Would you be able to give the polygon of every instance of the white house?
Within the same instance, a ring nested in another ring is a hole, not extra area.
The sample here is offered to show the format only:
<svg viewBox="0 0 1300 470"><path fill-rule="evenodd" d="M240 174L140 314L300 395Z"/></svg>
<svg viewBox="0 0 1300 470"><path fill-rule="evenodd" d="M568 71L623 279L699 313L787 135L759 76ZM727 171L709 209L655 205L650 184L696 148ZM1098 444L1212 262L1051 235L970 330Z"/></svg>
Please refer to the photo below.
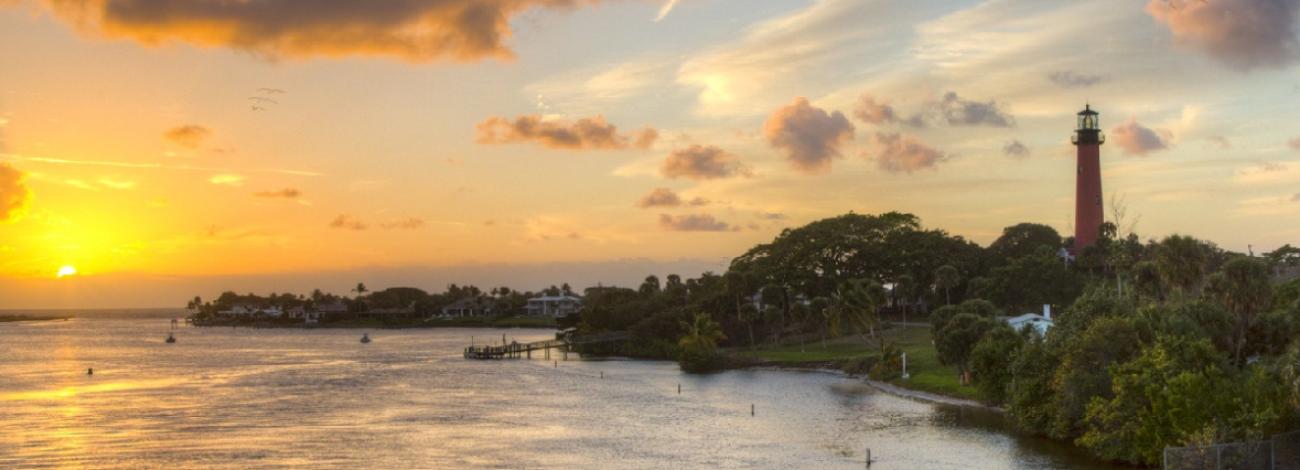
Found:
<svg viewBox="0 0 1300 470"><path fill-rule="evenodd" d="M228 316L258 316L279 317L283 315L284 311L277 306L267 307L257 307L246 304L237 304L230 309L219 311L217 315Z"/></svg>
<svg viewBox="0 0 1300 470"><path fill-rule="evenodd" d="M1043 314L1032 313L1028 313L1013 317L1006 318L1005 321L1014 329L1019 331L1026 326L1030 326L1037 330L1041 335L1045 335L1048 330L1052 327L1054 323L1051 317L1051 309L1050 304L1043 304Z"/></svg>
<svg viewBox="0 0 1300 470"><path fill-rule="evenodd" d="M556 296L543 296L532 298L527 301L526 310L528 315L550 316L554 317L565 316L577 312L581 307L582 299L578 297L570 295L560 295Z"/></svg>

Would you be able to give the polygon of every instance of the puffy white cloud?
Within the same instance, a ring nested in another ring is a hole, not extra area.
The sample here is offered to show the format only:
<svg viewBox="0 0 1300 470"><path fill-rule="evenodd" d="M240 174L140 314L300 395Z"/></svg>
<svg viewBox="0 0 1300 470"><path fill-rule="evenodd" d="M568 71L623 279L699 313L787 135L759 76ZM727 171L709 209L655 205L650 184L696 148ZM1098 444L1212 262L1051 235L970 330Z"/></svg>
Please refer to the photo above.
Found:
<svg viewBox="0 0 1300 470"><path fill-rule="evenodd" d="M686 148L673 151L661 165L660 171L663 176L670 178L684 178L694 180L702 180L717 179L751 174L749 168L741 162L737 156L731 154L716 146L692 145Z"/></svg>
<svg viewBox="0 0 1300 470"><path fill-rule="evenodd" d="M870 158L876 161L879 168L890 173L911 173L920 169L932 168L948 157L945 154L914 137L897 133L886 133L878 132L872 135Z"/></svg>
<svg viewBox="0 0 1300 470"><path fill-rule="evenodd" d="M764 125L763 134L771 146L785 151L787 160L795 169L807 173L819 173L829 171L832 159L840 156L840 147L846 142L854 139L854 127L840 111L829 112L811 105L805 97L799 97L791 104L780 108L770 115Z"/></svg>
<svg viewBox="0 0 1300 470"><path fill-rule="evenodd" d="M1168 148L1171 135L1166 131L1157 131L1138 123L1135 118L1130 118L1127 122L1113 128L1110 133L1108 142L1117 145L1128 155L1144 156L1149 153L1162 150Z"/></svg>

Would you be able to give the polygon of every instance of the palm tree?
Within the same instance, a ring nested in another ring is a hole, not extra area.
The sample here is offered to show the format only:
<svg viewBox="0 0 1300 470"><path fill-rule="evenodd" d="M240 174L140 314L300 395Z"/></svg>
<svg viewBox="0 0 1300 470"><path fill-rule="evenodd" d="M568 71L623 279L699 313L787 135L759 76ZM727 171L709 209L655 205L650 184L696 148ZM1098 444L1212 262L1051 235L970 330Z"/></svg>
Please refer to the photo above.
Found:
<svg viewBox="0 0 1300 470"><path fill-rule="evenodd" d="M883 336L878 335L880 324L879 308L884 304L886 294L884 288L877 282L864 279L852 279L842 284L839 289L838 297L842 312L846 314L851 323L857 330L865 342L868 336L877 337L883 353L884 345Z"/></svg>
<svg viewBox="0 0 1300 470"><path fill-rule="evenodd" d="M1175 287L1181 300L1201 282L1205 274L1205 267L1208 256L1207 251L1200 241L1190 236L1172 235L1162 240L1155 248L1156 262L1160 269L1161 276L1170 286Z"/></svg>
<svg viewBox="0 0 1300 470"><path fill-rule="evenodd" d="M753 325L760 317L760 312L751 304L744 304L739 309L736 318L747 326L750 341L751 351L753 353L755 346L755 340L753 330Z"/></svg>
<svg viewBox="0 0 1300 470"><path fill-rule="evenodd" d="M916 283L914 278L910 275L904 274L897 277L894 283L893 292L895 299L895 303L902 299L903 322L906 323L907 314L912 302Z"/></svg>
<svg viewBox="0 0 1300 470"><path fill-rule="evenodd" d="M363 283L359 282L356 286L352 291L357 293L358 297L369 291Z"/></svg>
<svg viewBox="0 0 1300 470"><path fill-rule="evenodd" d="M936 269L935 274L935 286L945 291L946 304L951 305L950 289L957 286L960 281L960 274L958 270L951 265L943 265Z"/></svg>
<svg viewBox="0 0 1300 470"><path fill-rule="evenodd" d="M722 331L720 325L707 314L703 313L695 313L692 322L681 322L682 327L686 330L687 334L679 340L679 346L685 349L700 351L711 351L717 348L717 342L727 338Z"/></svg>
<svg viewBox="0 0 1300 470"><path fill-rule="evenodd" d="M822 297L818 297L813 300L812 307L822 318L821 331L821 342L824 350L827 349L826 339L830 335L836 335L839 331L839 326L840 312L838 306L829 299Z"/></svg>

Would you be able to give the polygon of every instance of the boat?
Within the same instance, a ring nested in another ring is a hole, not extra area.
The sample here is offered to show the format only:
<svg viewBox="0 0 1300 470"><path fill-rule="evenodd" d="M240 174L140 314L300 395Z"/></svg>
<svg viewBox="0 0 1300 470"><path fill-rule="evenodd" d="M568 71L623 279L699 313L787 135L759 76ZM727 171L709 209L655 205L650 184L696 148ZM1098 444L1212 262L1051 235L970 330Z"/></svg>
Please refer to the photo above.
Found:
<svg viewBox="0 0 1300 470"><path fill-rule="evenodd" d="M175 343L176 341L175 337L170 333L169 332L168 336L165 341L167 343Z"/></svg>
<svg viewBox="0 0 1300 470"><path fill-rule="evenodd" d="M363 344L369 343L372 341L371 340L368 336L368 334L363 334L363 337L359 341Z"/></svg>

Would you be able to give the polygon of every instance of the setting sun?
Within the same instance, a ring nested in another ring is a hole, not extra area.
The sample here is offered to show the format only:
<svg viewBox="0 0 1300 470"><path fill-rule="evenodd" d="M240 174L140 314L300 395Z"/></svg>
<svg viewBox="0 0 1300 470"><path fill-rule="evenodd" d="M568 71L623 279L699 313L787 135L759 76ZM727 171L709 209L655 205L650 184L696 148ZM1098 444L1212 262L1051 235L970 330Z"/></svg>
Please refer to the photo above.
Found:
<svg viewBox="0 0 1300 470"><path fill-rule="evenodd" d="M64 265L59 268L56 275L57 278L62 278L70 276L77 274L77 270L74 266L68 265Z"/></svg>

